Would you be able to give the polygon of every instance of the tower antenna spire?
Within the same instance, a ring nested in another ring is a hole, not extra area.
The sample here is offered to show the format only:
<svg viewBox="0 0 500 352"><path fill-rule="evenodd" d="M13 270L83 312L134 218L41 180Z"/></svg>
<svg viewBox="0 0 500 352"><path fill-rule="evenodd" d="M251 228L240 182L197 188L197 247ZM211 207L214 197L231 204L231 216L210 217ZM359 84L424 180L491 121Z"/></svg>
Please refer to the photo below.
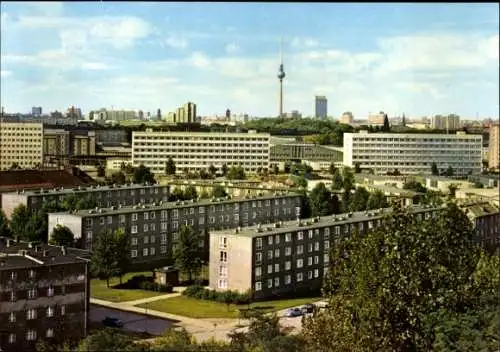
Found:
<svg viewBox="0 0 500 352"><path fill-rule="evenodd" d="M278 73L277 78L278 76L280 86L279 99L279 118L283 118L283 79L284 79L286 75L284 71L283 59L282 42L282 36L280 39L280 64Z"/></svg>
<svg viewBox="0 0 500 352"><path fill-rule="evenodd" d="M283 49L282 51L283 43L283 39L284 38L280 37L280 64L283 65Z"/></svg>

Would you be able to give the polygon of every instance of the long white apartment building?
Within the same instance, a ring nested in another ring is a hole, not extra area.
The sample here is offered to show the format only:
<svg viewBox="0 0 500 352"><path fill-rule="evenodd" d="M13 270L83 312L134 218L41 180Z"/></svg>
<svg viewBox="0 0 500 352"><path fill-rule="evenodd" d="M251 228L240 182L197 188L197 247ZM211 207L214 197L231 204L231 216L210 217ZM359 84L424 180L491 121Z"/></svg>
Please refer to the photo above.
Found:
<svg viewBox="0 0 500 352"><path fill-rule="evenodd" d="M43 160L43 123L7 122L0 120L0 170L5 170L10 168L13 164L17 164L20 168L32 168L42 164Z"/></svg>
<svg viewBox="0 0 500 352"><path fill-rule="evenodd" d="M412 174L431 173L431 166L434 161L440 171L444 171L451 165L456 175L476 174L481 172L482 164L482 135L468 135L463 132L458 132L454 134L415 134L393 133L369 133L365 130L358 133L344 133L344 165L354 167L357 163L362 168L371 169L377 174L385 174L389 171L399 170L403 174Z"/></svg>
<svg viewBox="0 0 500 352"><path fill-rule="evenodd" d="M270 159L270 135L262 133L222 133L200 132L158 132L148 129L143 132L132 132L132 165L137 166L143 164L155 173L164 173L166 162L170 156L174 161L176 166L176 172L207 170L213 164L219 171L225 163L228 167L235 166L240 166L247 172L251 173L255 172L260 168L268 168Z"/></svg>

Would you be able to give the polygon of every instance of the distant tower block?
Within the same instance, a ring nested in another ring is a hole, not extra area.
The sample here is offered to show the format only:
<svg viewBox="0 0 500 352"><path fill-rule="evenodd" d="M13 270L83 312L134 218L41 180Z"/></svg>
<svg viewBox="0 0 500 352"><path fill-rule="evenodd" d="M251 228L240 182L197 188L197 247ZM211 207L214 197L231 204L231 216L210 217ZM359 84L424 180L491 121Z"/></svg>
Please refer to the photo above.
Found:
<svg viewBox="0 0 500 352"><path fill-rule="evenodd" d="M280 62L279 71L277 76L279 80L280 84L279 101L279 117L282 118L283 116L283 79L284 79L286 75L284 71L283 59L282 46L282 39L280 42Z"/></svg>
<svg viewBox="0 0 500 352"><path fill-rule="evenodd" d="M231 116L231 110L229 109L227 109L225 113L225 116L227 120L230 120Z"/></svg>

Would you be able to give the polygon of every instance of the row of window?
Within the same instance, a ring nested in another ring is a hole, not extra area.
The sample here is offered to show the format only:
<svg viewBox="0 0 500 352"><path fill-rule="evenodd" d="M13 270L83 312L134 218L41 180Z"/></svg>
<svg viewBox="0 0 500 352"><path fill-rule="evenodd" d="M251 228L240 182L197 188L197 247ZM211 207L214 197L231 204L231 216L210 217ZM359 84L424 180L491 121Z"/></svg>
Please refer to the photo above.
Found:
<svg viewBox="0 0 500 352"><path fill-rule="evenodd" d="M32 320L37 319L38 315L36 309L28 309L26 312L26 319L28 320ZM51 306L50 306L45 309L45 316L48 317L54 317L55 313L55 307ZM17 313L20 313L18 312L11 312L9 316L9 322L12 323L16 323L17 319ZM59 306L60 310L60 316L64 316L66 312L66 308L64 305L60 305L62 306Z"/></svg>
<svg viewBox="0 0 500 352"><path fill-rule="evenodd" d="M317 265L321 264L325 264L325 265L329 263L329 254L325 253L323 256L323 260L321 262L321 257L317 255L315 256L311 256L307 258L307 266ZM267 267L267 274L280 273L280 264L278 263L273 264L269 264ZM258 266L255 269L255 277L259 278L263 275L262 267ZM304 267L304 260L300 258L296 260L296 264L295 268L299 269ZM292 270L292 261L285 261L284 266L284 271L288 271ZM225 267L221 265L220 276L222 277L224 272L225 271L221 269ZM227 269L225 272L227 276Z"/></svg>
<svg viewBox="0 0 500 352"><path fill-rule="evenodd" d="M275 288L279 288L281 283L280 282L280 277L276 277L267 279L267 289ZM320 278L320 269L316 269L307 271L307 279L309 280L316 279ZM292 284L292 274L288 274L284 276L284 286ZM297 283L304 281L304 273L299 272L295 274L295 279ZM263 288L262 281L255 281L255 291L261 291ZM227 287L227 280L223 279L219 279L219 286L222 280L222 284L226 283L226 289ZM324 268L323 274L327 273L328 268ZM224 287L219 287L222 288Z"/></svg>

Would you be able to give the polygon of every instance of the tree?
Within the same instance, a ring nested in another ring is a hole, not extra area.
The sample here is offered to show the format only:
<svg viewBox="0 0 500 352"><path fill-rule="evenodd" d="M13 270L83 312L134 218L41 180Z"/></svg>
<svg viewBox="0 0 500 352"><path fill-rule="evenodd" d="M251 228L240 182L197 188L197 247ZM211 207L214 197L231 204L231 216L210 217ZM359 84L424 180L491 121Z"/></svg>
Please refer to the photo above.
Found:
<svg viewBox="0 0 500 352"><path fill-rule="evenodd" d="M307 188L308 183L306 179L302 176L293 176L293 182L294 182L296 187Z"/></svg>
<svg viewBox="0 0 500 352"><path fill-rule="evenodd" d="M198 196L196 188L192 185L189 185L185 188L184 193L184 199L190 200L193 199L197 199L198 197Z"/></svg>
<svg viewBox="0 0 500 352"><path fill-rule="evenodd" d="M328 341L333 350L343 350L348 344L347 350L380 350L403 351L430 350L434 339L433 327L439 325L433 314L441 309L451 312L459 311L469 296L470 278L476 266L477 254L472 226L466 215L454 203L449 203L435 218L420 220L411 213L404 212L396 208L392 214L385 217L382 225L363 234L353 233L351 237L344 239L332 249L330 272L325 280L324 293L330 300L330 308L322 319L327 321L338 320L334 325L320 331L314 317L307 321L304 328L308 345L321 351L321 343ZM340 343L334 339L342 335ZM319 336L317 340L311 338L315 334Z"/></svg>
<svg viewBox="0 0 500 352"><path fill-rule="evenodd" d="M136 168L134 172L133 179L134 183L156 183L156 181L153 174L151 173L150 169L142 164L140 164L140 166Z"/></svg>
<svg viewBox="0 0 500 352"><path fill-rule="evenodd" d="M342 175L343 181L343 188L345 191L354 189L355 180L354 173L353 173L351 168L346 166L343 169Z"/></svg>
<svg viewBox="0 0 500 352"><path fill-rule="evenodd" d="M384 118L382 130L384 132L390 132L390 125L388 117L387 113L386 115L385 113Z"/></svg>
<svg viewBox="0 0 500 352"><path fill-rule="evenodd" d="M40 241L46 242L47 238L48 228L47 213L44 213L41 209L41 211L31 215L29 219L25 225L24 232L21 236L21 238L27 241L33 241L31 242Z"/></svg>
<svg viewBox="0 0 500 352"><path fill-rule="evenodd" d="M349 205L349 210L352 211L362 211L366 209L370 195L370 193L363 187L357 187L352 197L351 201Z"/></svg>
<svg viewBox="0 0 500 352"><path fill-rule="evenodd" d="M337 170L337 169L334 163L331 163L329 167L329 172L332 176L335 175L335 174Z"/></svg>
<svg viewBox="0 0 500 352"><path fill-rule="evenodd" d="M324 216L333 214L334 210L332 204L332 196L330 190L329 192L324 183L320 182L314 187L309 196L311 207L311 216Z"/></svg>
<svg viewBox="0 0 500 352"><path fill-rule="evenodd" d="M208 172L203 169L202 168L199 172L199 178L202 179L207 179L211 178L211 176Z"/></svg>
<svg viewBox="0 0 500 352"><path fill-rule="evenodd" d="M221 169L223 177L224 176L226 176L228 172L228 168L227 164L223 164Z"/></svg>
<svg viewBox="0 0 500 352"><path fill-rule="evenodd" d="M93 274L101 278L106 280L107 287L109 287L109 279L115 276L119 276L121 281L121 276L126 272L129 261L129 255L130 251L128 238L122 229L117 229L116 231L106 230L99 234L95 240L92 250L92 255L91 264Z"/></svg>
<svg viewBox="0 0 500 352"><path fill-rule="evenodd" d="M123 333L116 329L106 328L97 330L97 332L88 336L80 342L77 348L77 352L98 351L141 351L135 345L133 338Z"/></svg>
<svg viewBox="0 0 500 352"><path fill-rule="evenodd" d="M73 232L66 226L57 225L53 230L50 237L49 243L54 245L71 247L73 246L75 241Z"/></svg>
<svg viewBox="0 0 500 352"><path fill-rule="evenodd" d="M450 177L454 175L454 171L452 167L450 166L448 166L447 171L446 169L445 176L446 176Z"/></svg>
<svg viewBox="0 0 500 352"><path fill-rule="evenodd" d="M196 231L190 226L183 225L179 232L179 240L173 254L176 266L182 272L188 275L189 282L192 282L193 276L197 276L201 272L202 262L200 256L200 252L198 244L200 237Z"/></svg>
<svg viewBox="0 0 500 352"><path fill-rule="evenodd" d="M354 173L357 174L361 173L361 168L359 163L357 163L355 164Z"/></svg>
<svg viewBox="0 0 500 352"><path fill-rule="evenodd" d="M185 199L185 194L183 190L179 187L175 187L172 191L169 198L170 201L177 201L181 200L181 201Z"/></svg>
<svg viewBox="0 0 500 352"><path fill-rule="evenodd" d="M122 171L117 171L113 173L112 173L110 178L108 183L121 185L126 183L126 176L124 172Z"/></svg>
<svg viewBox="0 0 500 352"><path fill-rule="evenodd" d="M176 166L174 161L171 156L167 160L165 167L165 173L168 175L175 175L176 171Z"/></svg>
<svg viewBox="0 0 500 352"><path fill-rule="evenodd" d="M9 226L9 222L5 215L5 213L0 208L0 236L7 236L7 237L11 235L11 231Z"/></svg>
<svg viewBox="0 0 500 352"><path fill-rule="evenodd" d="M213 176L211 177L215 177L217 171L216 167L212 164L211 164L208 169L208 173L211 175Z"/></svg>
<svg viewBox="0 0 500 352"><path fill-rule="evenodd" d="M406 182L403 186L403 189L410 190L420 193L426 193L427 191L426 187L421 184L420 182L414 181L408 181L410 182Z"/></svg>
<svg viewBox="0 0 500 352"><path fill-rule="evenodd" d="M236 166L232 166L227 175L228 180L229 179L238 180L244 180L246 177L245 173L242 167L240 166L234 167Z"/></svg>
<svg viewBox="0 0 500 352"><path fill-rule="evenodd" d="M451 184L448 186L449 198L455 198L456 192L456 191L458 188L459 187L455 184Z"/></svg>
<svg viewBox="0 0 500 352"><path fill-rule="evenodd" d="M335 190L341 190L343 187L343 178L340 170L339 169L335 169L332 180L332 189Z"/></svg>
<svg viewBox="0 0 500 352"><path fill-rule="evenodd" d="M434 162L432 162L431 167L431 171L432 175L437 175L435 176L439 175L439 171L436 163Z"/></svg>
<svg viewBox="0 0 500 352"><path fill-rule="evenodd" d="M376 191L371 193L368 199L367 204L367 209L376 209L385 208L389 207L386 196L385 197L384 193L379 190Z"/></svg>
<svg viewBox="0 0 500 352"><path fill-rule="evenodd" d="M60 203L60 207L66 211L75 210L78 202L81 198L79 197L75 194L68 194L70 195L66 195Z"/></svg>
<svg viewBox="0 0 500 352"><path fill-rule="evenodd" d="M210 195L208 193L205 189L203 189L199 196L200 199L206 199L210 198Z"/></svg>
<svg viewBox="0 0 500 352"><path fill-rule="evenodd" d="M97 165L97 176L100 177L104 177L105 175L105 168L102 164L98 164L100 165Z"/></svg>
<svg viewBox="0 0 500 352"><path fill-rule="evenodd" d="M215 185L213 188L212 193L212 197L217 198L223 198L227 196L228 195L224 187L220 185Z"/></svg>
<svg viewBox="0 0 500 352"><path fill-rule="evenodd" d="M11 217L10 226L13 235L23 236L25 232L26 226L32 215L24 204L21 204L14 209Z"/></svg>
<svg viewBox="0 0 500 352"><path fill-rule="evenodd" d="M91 198L92 197L89 196L79 199L76 205L76 210L79 210L92 209L98 206L98 204L96 200Z"/></svg>

